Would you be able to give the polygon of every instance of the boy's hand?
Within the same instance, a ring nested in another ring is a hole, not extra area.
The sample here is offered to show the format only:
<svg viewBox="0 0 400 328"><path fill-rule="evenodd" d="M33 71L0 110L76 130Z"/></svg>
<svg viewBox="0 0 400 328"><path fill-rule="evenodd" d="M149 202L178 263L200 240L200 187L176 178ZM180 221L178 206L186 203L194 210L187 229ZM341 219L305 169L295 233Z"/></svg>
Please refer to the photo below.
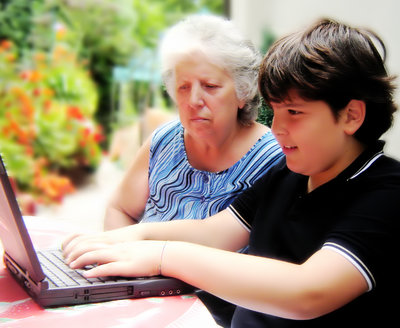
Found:
<svg viewBox="0 0 400 328"><path fill-rule="evenodd" d="M84 235L78 234L73 234L68 237L63 241L62 246L63 254L67 263L69 264L75 260L80 256L90 251L101 249L114 244L127 242L131 241L140 240L139 234L134 232L138 229L133 228L135 226L130 226L124 228L112 230L105 232Z"/></svg>
<svg viewBox="0 0 400 328"><path fill-rule="evenodd" d="M127 242L110 245L105 244L99 245L99 247L83 253L70 263L70 268L77 269L95 263L98 265L84 273L87 278L105 276L120 276L131 277L154 276L160 274L160 268L163 249L165 245L165 241L137 241L133 242Z"/></svg>

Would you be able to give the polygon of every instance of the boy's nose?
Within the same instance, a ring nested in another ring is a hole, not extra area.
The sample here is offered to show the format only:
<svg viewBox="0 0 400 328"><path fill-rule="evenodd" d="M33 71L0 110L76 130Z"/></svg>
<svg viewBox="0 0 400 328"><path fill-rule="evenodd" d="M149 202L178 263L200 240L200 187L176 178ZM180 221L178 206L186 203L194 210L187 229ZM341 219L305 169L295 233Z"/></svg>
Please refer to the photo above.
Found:
<svg viewBox="0 0 400 328"><path fill-rule="evenodd" d="M278 119L274 116L273 121L272 119L271 129L272 133L277 136L278 135L286 134L287 133L284 122L282 120Z"/></svg>

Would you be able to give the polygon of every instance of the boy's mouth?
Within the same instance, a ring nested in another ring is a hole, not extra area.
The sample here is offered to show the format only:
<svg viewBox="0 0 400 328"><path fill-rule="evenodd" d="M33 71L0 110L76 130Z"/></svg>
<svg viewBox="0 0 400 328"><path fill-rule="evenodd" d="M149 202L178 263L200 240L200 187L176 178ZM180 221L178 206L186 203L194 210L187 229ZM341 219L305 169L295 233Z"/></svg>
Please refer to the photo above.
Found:
<svg viewBox="0 0 400 328"><path fill-rule="evenodd" d="M297 146L282 146L282 152L286 155L290 153L296 149L297 149Z"/></svg>
<svg viewBox="0 0 400 328"><path fill-rule="evenodd" d="M292 150L292 149L296 149L298 147L296 146L282 146L283 149Z"/></svg>

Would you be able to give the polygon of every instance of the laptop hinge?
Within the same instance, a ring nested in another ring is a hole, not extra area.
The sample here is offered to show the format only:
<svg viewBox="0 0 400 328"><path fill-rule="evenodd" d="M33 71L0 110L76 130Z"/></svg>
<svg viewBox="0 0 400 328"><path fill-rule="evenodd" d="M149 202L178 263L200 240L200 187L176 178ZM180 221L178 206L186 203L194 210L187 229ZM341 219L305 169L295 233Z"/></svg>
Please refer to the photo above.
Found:
<svg viewBox="0 0 400 328"><path fill-rule="evenodd" d="M23 284L26 288L35 292L36 291L49 288L48 287L48 282L46 281L37 282L30 278L29 273L21 268L11 257L6 254L8 253L4 253L4 262L7 268L16 279L23 283Z"/></svg>

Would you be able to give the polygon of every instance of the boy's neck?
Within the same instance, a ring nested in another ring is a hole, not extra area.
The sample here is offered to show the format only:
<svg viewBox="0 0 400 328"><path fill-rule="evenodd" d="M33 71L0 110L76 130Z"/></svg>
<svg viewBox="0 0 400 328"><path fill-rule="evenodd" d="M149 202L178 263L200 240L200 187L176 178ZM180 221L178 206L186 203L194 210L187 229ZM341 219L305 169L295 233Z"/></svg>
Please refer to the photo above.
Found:
<svg viewBox="0 0 400 328"><path fill-rule="evenodd" d="M353 139L353 143L343 154L343 155L334 168L328 171L309 176L307 187L308 194L317 188L333 179L346 169L366 148L366 146L355 139Z"/></svg>

